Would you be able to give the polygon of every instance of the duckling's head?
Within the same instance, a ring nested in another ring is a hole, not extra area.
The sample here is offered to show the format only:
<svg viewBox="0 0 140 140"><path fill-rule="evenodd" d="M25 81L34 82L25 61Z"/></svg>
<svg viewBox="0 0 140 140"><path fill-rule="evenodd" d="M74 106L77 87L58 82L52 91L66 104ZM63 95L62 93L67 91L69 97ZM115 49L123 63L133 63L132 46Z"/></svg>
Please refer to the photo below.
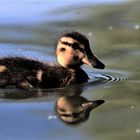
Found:
<svg viewBox="0 0 140 140"><path fill-rule="evenodd" d="M105 65L95 57L90 48L89 42L87 38L82 34L78 32L69 32L62 34L62 35L58 40L56 48L56 54L58 62L64 67L67 68L73 68L81 66L82 64L86 64L90 66L91 67L102 69L104 69Z"/></svg>

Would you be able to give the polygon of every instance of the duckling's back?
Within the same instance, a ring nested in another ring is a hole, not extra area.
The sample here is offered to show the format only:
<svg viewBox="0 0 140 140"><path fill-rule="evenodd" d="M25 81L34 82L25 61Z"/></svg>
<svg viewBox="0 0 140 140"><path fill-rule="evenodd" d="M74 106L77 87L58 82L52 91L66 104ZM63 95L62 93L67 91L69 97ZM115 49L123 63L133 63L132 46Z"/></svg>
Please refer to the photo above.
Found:
<svg viewBox="0 0 140 140"><path fill-rule="evenodd" d="M43 87L48 88L61 87L75 83L80 83L88 79L88 77L85 72L81 69L79 68L78 70L70 69L63 68L62 66L54 65L54 66L47 64L34 60L25 58L17 57L6 57L8 58L4 58L0 59L0 87L4 87L6 86L13 85L20 88L28 89L34 87ZM81 74L83 75L81 79Z"/></svg>

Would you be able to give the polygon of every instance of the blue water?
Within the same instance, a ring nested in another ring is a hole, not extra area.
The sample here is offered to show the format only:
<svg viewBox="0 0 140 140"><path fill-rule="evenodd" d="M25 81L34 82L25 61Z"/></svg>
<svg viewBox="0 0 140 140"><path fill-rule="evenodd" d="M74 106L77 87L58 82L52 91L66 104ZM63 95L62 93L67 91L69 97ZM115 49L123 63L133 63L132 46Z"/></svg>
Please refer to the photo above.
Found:
<svg viewBox="0 0 140 140"><path fill-rule="evenodd" d="M90 78L88 82L74 87L70 87L54 89L34 89L26 91L9 87L4 89L0 89L0 139L5 140L56 140L74 139L85 140L94 140L92 139L101 140L126 140L139 140L140 132L140 119L139 89L140 80L139 69L140 71L139 60L140 55L139 46L139 35L140 31L139 10L140 2L131 2L119 0L113 0L83 1L46 1L42 0L38 1L33 0L27 1L6 0L0 2L0 56L21 56L39 60L40 61L57 63L55 56L55 42L60 32L67 30L77 30L85 34L89 39L92 51L106 64L106 68L103 70L98 70L83 66L82 68L86 71ZM77 125L69 125L60 120L55 108L57 99L58 101L62 96L76 93L88 100L103 100L106 102L91 112L88 120Z"/></svg>

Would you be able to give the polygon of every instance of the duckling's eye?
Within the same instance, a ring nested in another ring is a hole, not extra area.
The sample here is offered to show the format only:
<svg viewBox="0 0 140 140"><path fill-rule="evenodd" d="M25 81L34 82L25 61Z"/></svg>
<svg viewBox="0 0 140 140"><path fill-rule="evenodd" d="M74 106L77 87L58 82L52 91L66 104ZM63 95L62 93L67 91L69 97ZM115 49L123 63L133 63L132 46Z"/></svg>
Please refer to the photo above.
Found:
<svg viewBox="0 0 140 140"><path fill-rule="evenodd" d="M75 49L79 49L80 48L78 42L77 44L76 42L72 44L72 48Z"/></svg>
<svg viewBox="0 0 140 140"><path fill-rule="evenodd" d="M65 51L67 49L63 48L60 48L60 51Z"/></svg>

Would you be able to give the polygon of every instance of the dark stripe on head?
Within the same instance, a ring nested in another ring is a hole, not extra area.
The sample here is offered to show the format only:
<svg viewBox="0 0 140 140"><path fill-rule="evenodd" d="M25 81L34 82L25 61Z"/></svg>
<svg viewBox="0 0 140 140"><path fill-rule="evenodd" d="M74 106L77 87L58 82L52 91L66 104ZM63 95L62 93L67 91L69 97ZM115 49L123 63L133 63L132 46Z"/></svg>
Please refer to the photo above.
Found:
<svg viewBox="0 0 140 140"><path fill-rule="evenodd" d="M69 37L73 38L73 39L78 41L79 43L83 44L85 48L84 47L85 52L91 53L89 52L91 52L89 42L87 38L82 34L78 32L64 32L61 36L60 38L65 37Z"/></svg>
<svg viewBox="0 0 140 140"><path fill-rule="evenodd" d="M71 43L63 41L60 40L61 43L70 47L71 47L76 50L77 49L84 53L84 49L80 47L80 44L76 42L75 43Z"/></svg>
<svg viewBox="0 0 140 140"><path fill-rule="evenodd" d="M85 44L89 44L89 42L87 38L82 34L78 32L66 32L62 34L61 37L70 37L85 45Z"/></svg>

